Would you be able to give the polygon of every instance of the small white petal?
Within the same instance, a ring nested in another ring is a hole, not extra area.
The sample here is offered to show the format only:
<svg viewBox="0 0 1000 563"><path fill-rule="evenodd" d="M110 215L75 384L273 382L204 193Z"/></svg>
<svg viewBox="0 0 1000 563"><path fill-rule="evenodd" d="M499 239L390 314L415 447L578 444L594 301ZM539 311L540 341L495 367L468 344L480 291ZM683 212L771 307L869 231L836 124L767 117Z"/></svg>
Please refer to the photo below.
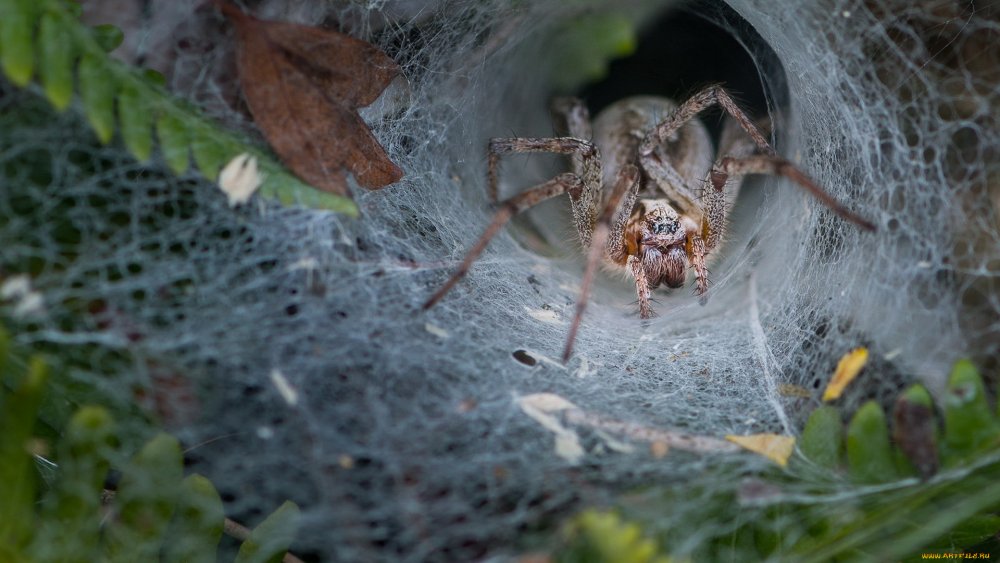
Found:
<svg viewBox="0 0 1000 563"><path fill-rule="evenodd" d="M263 176L258 170L256 158L246 153L242 153L231 160L220 172L218 184L227 197L231 207L247 202L263 182Z"/></svg>

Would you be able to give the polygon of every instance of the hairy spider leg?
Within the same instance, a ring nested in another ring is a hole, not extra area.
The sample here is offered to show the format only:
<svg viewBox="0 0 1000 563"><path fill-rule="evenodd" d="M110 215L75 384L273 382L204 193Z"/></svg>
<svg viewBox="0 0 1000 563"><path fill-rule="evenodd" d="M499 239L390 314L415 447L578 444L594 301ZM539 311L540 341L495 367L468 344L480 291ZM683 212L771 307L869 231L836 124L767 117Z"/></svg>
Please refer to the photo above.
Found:
<svg viewBox="0 0 1000 563"><path fill-rule="evenodd" d="M723 158L714 167L709 179L714 190L720 190L730 175L759 174L778 175L787 177L821 202L843 219L869 231L875 231L877 226L848 209L818 185L795 165L789 161L781 157L769 155L753 155L742 158Z"/></svg>
<svg viewBox="0 0 1000 563"><path fill-rule="evenodd" d="M654 152L657 146L668 140L675 140L677 132L682 126L704 110L716 104L723 108L729 115L733 117L748 134L759 148L767 154L777 154L774 150L759 129L747 115L743 112L728 93L721 85L716 84L705 87L679 105L673 112L648 133L639 147L639 153L644 165Z"/></svg>
<svg viewBox="0 0 1000 563"><path fill-rule="evenodd" d="M548 181L533 187L501 203L489 225L478 240L468 252L465 258L458 268L448 280L423 306L425 310L430 308L443 298L465 275L471 266L483 251L491 240L513 216L541 202L564 193L582 190L581 179L573 173L564 173Z"/></svg>
<svg viewBox="0 0 1000 563"><path fill-rule="evenodd" d="M423 306L426 310L442 299L466 273L491 240L513 216L541 202L564 193L569 193L575 221L583 248L590 248L587 270L565 351L565 357L569 358L595 271L610 233L620 235L628 216L627 212L614 215L620 203L633 205L638 187L638 168L631 166L619 172L619 179L602 213L598 213L602 192L601 178L602 172L599 151L590 141L575 137L554 137L550 138L495 138L490 141L488 151L487 197L495 202L498 197L498 172L500 157L508 153L547 152L571 155L574 173L561 174L552 180L536 186L501 203L492 221L452 276ZM569 100L565 110L571 134L589 134L589 117L583 104L577 100ZM591 237L599 229L600 243L594 244Z"/></svg>
<svg viewBox="0 0 1000 563"><path fill-rule="evenodd" d="M655 147L665 141L675 138L677 130L692 118L712 105L717 104L736 120L765 154L748 157L734 160L754 163L744 165L730 164L731 173L759 173L785 176L807 191L842 218L866 230L872 231L876 230L875 225L849 210L819 186L794 164L779 156L750 118L743 112L724 88L719 85L710 85L701 90L683 103L669 116L661 122L648 134L639 148L640 160L644 168L648 165L654 169L665 167L673 168L669 163L662 163L653 157Z"/></svg>
<svg viewBox="0 0 1000 563"><path fill-rule="evenodd" d="M750 174L766 174L786 177L814 196L841 218L869 231L876 231L876 226L844 206L819 186L791 162L781 157L769 154L756 154L742 157L725 156L715 164L706 179L703 198L706 206L705 221L700 236L691 237L689 257L696 274L696 294L704 295L708 288L707 270L705 264L707 253L718 246L726 227L725 222L727 218L725 184L734 177L740 177Z"/></svg>
<svg viewBox="0 0 1000 563"><path fill-rule="evenodd" d="M502 155L513 153L543 152L570 155L574 161L574 172L582 183L582 189L569 192L574 220L581 242L585 249L589 246L600 203L602 168L598 149L592 142L576 137L553 137L549 138L491 138L488 148L488 171L487 194L492 202L498 198L498 174L499 160Z"/></svg>
<svg viewBox="0 0 1000 563"><path fill-rule="evenodd" d="M592 236L587 255L587 262L575 311L571 324L563 354L563 362L567 362L571 356L575 338L585 310L598 265L606 252L609 237L614 238L614 229L621 230L621 226L613 226L612 221L622 204L628 204L629 210L634 201L639 182L639 172L637 166L629 165L619 170L616 183L600 214ZM649 309L647 289L644 302L640 293L640 310L644 306ZM625 197L628 193L632 197Z"/></svg>
<svg viewBox="0 0 1000 563"><path fill-rule="evenodd" d="M582 139L593 139L592 123L586 105L577 97L561 97L552 101L552 112L563 121L570 136ZM611 228L606 245L606 257L618 265L626 260L626 248L624 242L624 232L637 197L640 185L637 181L617 207L618 211L611 223ZM583 197L578 206L584 209L583 214L593 218L590 228L591 232L595 229L604 188L602 178L599 182L595 181L593 188L584 188L593 192L592 198ZM586 155L576 153L571 156L571 169L583 178L592 178L586 174L589 170ZM580 237L585 249L593 247L587 244L586 239ZM615 181L620 180L620 169Z"/></svg>
<svg viewBox="0 0 1000 563"><path fill-rule="evenodd" d="M703 193L707 198L706 215L700 232L692 232L689 236L687 251L696 276L696 294L703 295L708 289L707 269L705 263L706 254L717 245L725 228L725 198L720 193L730 175L757 173L785 176L804 189L842 218L866 230L875 231L875 225L852 212L821 188L794 164L779 156L750 118L743 112L724 88L719 85L709 85L690 97L646 135L639 148L639 161L648 174L671 180L680 176L670 163L661 161L655 154L656 147L666 141L675 139L679 128L698 114L713 105L720 105L745 130L763 154L737 158L723 157L713 168L706 180Z"/></svg>

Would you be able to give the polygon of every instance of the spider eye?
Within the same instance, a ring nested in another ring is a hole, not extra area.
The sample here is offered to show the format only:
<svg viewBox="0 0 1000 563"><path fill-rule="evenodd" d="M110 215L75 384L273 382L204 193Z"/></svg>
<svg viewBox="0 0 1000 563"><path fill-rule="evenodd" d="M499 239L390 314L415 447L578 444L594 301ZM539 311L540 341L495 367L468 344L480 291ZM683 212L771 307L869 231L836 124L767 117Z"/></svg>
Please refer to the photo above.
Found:
<svg viewBox="0 0 1000 563"><path fill-rule="evenodd" d="M672 234L676 232L678 225L676 221L667 221L665 222L658 222L653 225L653 232L656 234L662 234L667 233Z"/></svg>

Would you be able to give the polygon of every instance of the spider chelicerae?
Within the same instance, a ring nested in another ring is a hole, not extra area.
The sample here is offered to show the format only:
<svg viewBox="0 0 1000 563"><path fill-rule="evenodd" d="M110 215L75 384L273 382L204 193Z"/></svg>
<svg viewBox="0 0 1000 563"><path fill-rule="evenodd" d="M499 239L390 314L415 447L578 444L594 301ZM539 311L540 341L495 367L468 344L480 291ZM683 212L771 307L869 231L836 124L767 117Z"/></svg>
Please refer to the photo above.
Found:
<svg viewBox="0 0 1000 563"><path fill-rule="evenodd" d="M756 124L742 111L723 87L711 84L678 105L667 98L650 96L628 97L607 107L591 122L586 106L577 98L558 98L553 105L554 112L564 120L569 136L542 138L492 138L488 150L488 197L496 203L500 156L512 153L548 152L569 155L572 171L532 187L500 203L492 221L449 280L424 305L425 310L439 301L466 273L490 241L513 216L545 200L566 193L570 198L574 222L583 248L587 255L587 264L563 355L564 362L570 357L598 264L602 261L612 268L625 270L634 280L641 319L652 317L651 291L659 286L680 287L686 282L688 268L694 271L695 293L704 299L709 284L706 264L724 237L728 216L745 174L783 175L817 198L840 217L866 230L874 231L876 226L844 207L791 162L777 155ZM706 128L696 115L717 103L727 115L716 151Z"/></svg>

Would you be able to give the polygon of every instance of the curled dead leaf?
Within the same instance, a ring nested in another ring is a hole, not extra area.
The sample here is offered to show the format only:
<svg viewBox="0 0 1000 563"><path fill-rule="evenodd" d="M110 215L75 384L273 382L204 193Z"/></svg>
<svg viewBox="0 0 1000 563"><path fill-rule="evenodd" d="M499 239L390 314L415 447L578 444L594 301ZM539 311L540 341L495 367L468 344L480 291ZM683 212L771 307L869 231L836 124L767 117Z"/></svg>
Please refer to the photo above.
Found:
<svg viewBox="0 0 1000 563"><path fill-rule="evenodd" d="M369 43L338 32L298 24L260 20L244 13L228 2L217 0L221 10L234 24L238 37L237 65L243 93L255 121L282 162L297 175L318 189L342 195L349 195L344 170L350 171L361 186L377 189L398 181L404 173L390 159L357 112L358 108L371 104L400 72L399 66L388 56Z"/></svg>
<svg viewBox="0 0 1000 563"><path fill-rule="evenodd" d="M928 479L938 471L940 463L939 458L937 430L933 409L933 404L929 394L922 386L915 385L899 397L893 409L893 441L919 473L922 479Z"/></svg>
<svg viewBox="0 0 1000 563"><path fill-rule="evenodd" d="M849 352L842 357L837 366L834 374L827 386L824 392L822 399L825 403L839 398L847 385L855 379L867 362L868 356L868 350L864 347L859 347Z"/></svg>

